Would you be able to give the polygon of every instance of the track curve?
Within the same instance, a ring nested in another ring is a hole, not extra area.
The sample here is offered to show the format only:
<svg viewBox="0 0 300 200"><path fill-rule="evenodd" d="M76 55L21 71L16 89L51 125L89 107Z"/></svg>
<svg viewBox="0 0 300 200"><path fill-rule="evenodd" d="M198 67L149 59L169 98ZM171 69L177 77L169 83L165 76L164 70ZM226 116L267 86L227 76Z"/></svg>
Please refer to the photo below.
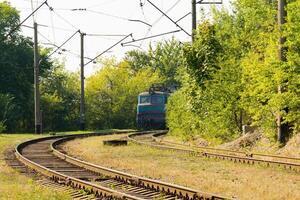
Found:
<svg viewBox="0 0 300 200"><path fill-rule="evenodd" d="M143 199L183 199L187 200L194 199L203 199L207 200L212 199L231 199L219 195L211 194L159 181L136 176L89 163L72 157L59 150L58 149L60 145L69 140L91 136L101 136L98 134L78 134L80 135L57 136L35 139L22 143L16 147L16 157L27 166L48 177L55 182L83 190L88 193L93 193L97 197L94 199L134 199L138 200ZM144 134L146 132L140 132L140 134Z"/></svg>

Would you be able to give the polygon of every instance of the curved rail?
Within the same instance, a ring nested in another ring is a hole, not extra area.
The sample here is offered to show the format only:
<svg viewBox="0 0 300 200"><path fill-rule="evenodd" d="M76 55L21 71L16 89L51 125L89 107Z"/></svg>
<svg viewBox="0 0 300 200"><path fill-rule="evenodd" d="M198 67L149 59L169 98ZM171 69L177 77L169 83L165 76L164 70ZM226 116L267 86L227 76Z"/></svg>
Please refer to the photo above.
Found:
<svg viewBox="0 0 300 200"><path fill-rule="evenodd" d="M263 164L267 166L273 165L274 166L278 166L282 167L286 169L290 169L295 171L300 172L300 158L282 156L256 153L250 153L217 148L192 146L168 141L164 141L158 138L158 137L167 133L167 131L161 131L150 135L146 142L138 139L137 140L138 136L143 136L143 133L134 133L129 135L128 138L131 141L140 144L151 146L157 148L183 152L199 156L210 158L214 158L236 162L244 163L253 165L254 164Z"/></svg>
<svg viewBox="0 0 300 200"><path fill-rule="evenodd" d="M105 197L121 199L153 199L159 197L165 199L218 199L231 199L221 196L207 193L176 185L141 177L136 176L115 170L92 164L67 155L57 149L59 145L67 141L79 138L98 135L99 134L80 134L82 135L58 136L37 139L28 141L21 144L16 147L16 155L18 159L26 165L57 182L84 190L88 192L93 193L100 197ZM51 169L43 164L44 161L49 164L46 160L51 160L59 166L66 165L73 170L68 170L64 168L62 174L57 168ZM67 173L71 171L78 175L83 174L88 177L96 175L93 179L83 178L85 177L77 178ZM42 157L46 158L43 160L38 160ZM143 134L151 132L140 132ZM32 149L32 153L30 153L30 148Z"/></svg>
<svg viewBox="0 0 300 200"><path fill-rule="evenodd" d="M119 199L126 199L141 200L141 198L136 197L123 193L114 190L109 188L76 178L69 176L66 175L57 171L49 169L50 168L45 167L40 164L29 159L22 155L22 150L27 146L38 142L42 142L47 140L60 139L58 138L69 137L67 136L54 136L50 137L40 138L36 139L27 141L18 145L15 150L16 150L15 154L18 159L27 166L31 168L48 177L54 181L60 183L81 189L86 190L84 191L95 193L97 196L102 197L113 197ZM77 137L85 137L86 135L81 134L83 135L77 135ZM92 135L96 135L94 134L90 134L90 136ZM68 136L71 137L75 137L73 136Z"/></svg>

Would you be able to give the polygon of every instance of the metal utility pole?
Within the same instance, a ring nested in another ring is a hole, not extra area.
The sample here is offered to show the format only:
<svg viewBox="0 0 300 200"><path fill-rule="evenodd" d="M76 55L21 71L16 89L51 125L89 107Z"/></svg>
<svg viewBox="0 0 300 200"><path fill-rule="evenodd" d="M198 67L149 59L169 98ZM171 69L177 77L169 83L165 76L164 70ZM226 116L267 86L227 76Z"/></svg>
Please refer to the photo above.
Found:
<svg viewBox="0 0 300 200"><path fill-rule="evenodd" d="M80 64L81 68L81 90L80 107L80 130L84 130L85 128L85 101L84 96L85 98L84 91L84 78L85 80L84 73L84 36L87 34L80 32L80 36L81 40L80 44L81 52Z"/></svg>
<svg viewBox="0 0 300 200"><path fill-rule="evenodd" d="M35 108L35 133L39 134L42 133L42 125L41 118L40 105L40 101L39 82L39 64L38 45L38 37L37 28L37 24L38 23L34 22L34 90Z"/></svg>
<svg viewBox="0 0 300 200"><path fill-rule="evenodd" d="M192 42L194 42L195 33L196 29L196 0L192 0L192 12L191 10L192 16Z"/></svg>
<svg viewBox="0 0 300 200"><path fill-rule="evenodd" d="M286 19L287 13L285 9L286 7L286 0L278 0L278 23L280 34L282 33L282 25L286 23ZM285 141L285 136L288 131L288 124L282 124L282 117L280 113L278 111L277 118L277 131L278 141L281 142L281 143ZM278 58L280 62L285 62L286 60L286 48L284 48L284 44L286 40L286 38L281 35L280 35L279 39ZM283 89L281 85L279 85L278 88L278 92L279 94L283 92Z"/></svg>

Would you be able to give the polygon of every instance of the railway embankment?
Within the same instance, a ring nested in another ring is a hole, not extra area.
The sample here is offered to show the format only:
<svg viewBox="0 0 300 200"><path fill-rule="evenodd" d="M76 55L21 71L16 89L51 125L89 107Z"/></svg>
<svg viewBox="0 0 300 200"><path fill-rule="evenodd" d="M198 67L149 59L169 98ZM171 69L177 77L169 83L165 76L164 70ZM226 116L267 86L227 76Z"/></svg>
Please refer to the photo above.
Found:
<svg viewBox="0 0 300 200"><path fill-rule="evenodd" d="M129 142L128 146L103 146L103 140L112 139L116 139L120 136L106 136L104 137L94 137L67 142L64 146L64 151L71 155L90 162L111 168L125 171L134 174L181 185L186 186L204 191L223 194L227 196L235 196L241 199L300 199L300 176L299 172L283 169L279 167L267 167L263 165L247 165L220 159L209 159L205 157L200 157L177 151L164 150L136 144Z"/></svg>

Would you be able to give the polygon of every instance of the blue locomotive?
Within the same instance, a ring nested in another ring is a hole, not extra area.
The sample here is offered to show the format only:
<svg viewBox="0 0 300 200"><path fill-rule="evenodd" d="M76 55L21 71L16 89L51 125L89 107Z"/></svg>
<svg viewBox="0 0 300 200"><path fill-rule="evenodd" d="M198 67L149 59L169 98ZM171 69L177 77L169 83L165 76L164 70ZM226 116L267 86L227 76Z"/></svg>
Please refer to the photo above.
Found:
<svg viewBox="0 0 300 200"><path fill-rule="evenodd" d="M164 129L166 125L165 117L166 109L166 104L170 93L164 86L158 85L152 85L149 90L148 92L143 92L138 95L137 116L136 121L137 119L137 127L141 129Z"/></svg>

